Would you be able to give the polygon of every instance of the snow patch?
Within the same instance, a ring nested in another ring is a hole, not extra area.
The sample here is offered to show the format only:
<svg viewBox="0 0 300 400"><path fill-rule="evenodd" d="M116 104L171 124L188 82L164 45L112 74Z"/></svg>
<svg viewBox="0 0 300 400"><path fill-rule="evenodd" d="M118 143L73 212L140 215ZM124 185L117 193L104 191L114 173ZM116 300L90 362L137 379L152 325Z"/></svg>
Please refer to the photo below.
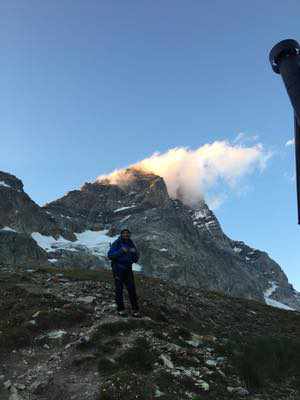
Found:
<svg viewBox="0 0 300 400"><path fill-rule="evenodd" d="M235 247L233 248L234 252L239 253L243 250L242 249L238 247Z"/></svg>
<svg viewBox="0 0 300 400"><path fill-rule="evenodd" d="M202 211L199 210L195 212L194 215L194 219L196 219L203 218L207 215Z"/></svg>
<svg viewBox="0 0 300 400"><path fill-rule="evenodd" d="M6 226L7 227L5 227L1 229L0 230L3 231L10 231L15 232L17 231L11 228Z"/></svg>
<svg viewBox="0 0 300 400"><path fill-rule="evenodd" d="M278 286L278 284L277 283L273 281L274 282L268 282L271 283L271 287L267 289L264 293L264 295L265 299L270 297L274 291L275 291Z"/></svg>
<svg viewBox="0 0 300 400"><path fill-rule="evenodd" d="M210 228L211 228L215 225L214 221L209 221L205 223L205 225L208 231L209 230L210 232Z"/></svg>
<svg viewBox="0 0 300 400"><path fill-rule="evenodd" d="M114 210L114 213L124 210L136 207L137 206L133 205L131 206L127 206L119 208Z"/></svg>
<svg viewBox="0 0 300 400"><path fill-rule="evenodd" d="M133 271L139 271L137 272L142 271L143 268L140 264L134 263L132 266Z"/></svg>
<svg viewBox="0 0 300 400"><path fill-rule="evenodd" d="M282 303L272 299L269 299L266 301L268 305L278 308L292 311L294 311L296 310Z"/></svg>
<svg viewBox="0 0 300 400"><path fill-rule="evenodd" d="M75 233L77 240L75 241L71 241L66 239L61 236L57 239L50 236L43 235L38 232L33 232L31 236L37 243L41 247L48 252L52 251L56 249L62 249L72 251L78 251L78 248L86 247L88 249L100 254L106 255L109 247L109 243L117 238L117 236L113 237L110 237L105 234L109 231L108 230L100 231L94 231L88 230L81 233Z"/></svg>
<svg viewBox="0 0 300 400"><path fill-rule="evenodd" d="M267 304L274 307L287 310L295 311L294 309L280 302L270 298L270 297L274 292L278 286L278 284L277 283L273 281L274 282L268 282L271 283L271 287L264 291L264 298Z"/></svg>
<svg viewBox="0 0 300 400"><path fill-rule="evenodd" d="M70 241L65 239L61 236L57 239L56 239L51 236L49 236L43 235L38 232L32 232L31 237L36 241L38 245L46 251L49 252L59 248L64 248L73 242Z"/></svg>
<svg viewBox="0 0 300 400"><path fill-rule="evenodd" d="M132 216L130 215L126 216L119 222L122 223L127 220Z"/></svg>
<svg viewBox="0 0 300 400"><path fill-rule="evenodd" d="M77 244L83 246L92 251L95 255L99 255L106 256L109 248L110 243L118 238L118 236L110 237L105 234L109 231L108 230L98 231L92 231L88 230L81 233L75 233L78 240L72 243L76 246Z"/></svg>
<svg viewBox="0 0 300 400"><path fill-rule="evenodd" d="M165 248L161 248L161 249L158 250L162 252L166 252L169 250Z"/></svg>
<svg viewBox="0 0 300 400"><path fill-rule="evenodd" d="M0 186L9 187L7 188L12 188L12 187L3 181L0 181Z"/></svg>
<svg viewBox="0 0 300 400"><path fill-rule="evenodd" d="M50 332L45 336L47 336L51 339L58 339L67 334L68 333L64 330L55 330Z"/></svg>
<svg viewBox="0 0 300 400"><path fill-rule="evenodd" d="M57 240L51 236L46 236L41 234L37 232L32 233L32 237L37 243L41 247L48 252L54 251L57 249L62 249L68 251L78 251L84 249L90 252L94 255L98 257L106 257L109 249L110 244L118 238L118 236L111 237L107 236L108 230L98 231L94 231L88 230L81 233L75 233L77 240L75 241L71 241L67 240L60 236ZM144 268L139 264L134 263L133 266L133 271L140 271ZM57 259L48 259L49 263L50 262L56 263Z"/></svg>

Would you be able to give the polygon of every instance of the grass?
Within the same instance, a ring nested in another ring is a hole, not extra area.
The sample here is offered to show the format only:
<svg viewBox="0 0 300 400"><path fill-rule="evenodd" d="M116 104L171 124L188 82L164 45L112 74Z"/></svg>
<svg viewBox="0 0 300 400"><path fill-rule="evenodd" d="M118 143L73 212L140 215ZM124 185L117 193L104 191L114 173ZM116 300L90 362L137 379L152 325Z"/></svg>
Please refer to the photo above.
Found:
<svg viewBox="0 0 300 400"><path fill-rule="evenodd" d="M134 330L141 329L149 329L156 328L157 323L156 325L153 321L132 319L133 320L122 321L108 322L101 325L91 338L91 342L97 345L102 342L105 338L110 337L116 336L121 333L128 333Z"/></svg>
<svg viewBox="0 0 300 400"><path fill-rule="evenodd" d="M59 328L68 327L72 326L85 320L86 316L83 312L77 309L75 305L69 309L66 310L62 309L54 309L42 310L39 314L35 319L37 322L37 326L39 330L43 330Z"/></svg>
<svg viewBox="0 0 300 400"><path fill-rule="evenodd" d="M8 328L0 334L0 350L3 349L7 350L15 348L19 348L27 346L31 344L33 340L32 333L29 329L27 329L22 326L14 326L9 328Z"/></svg>
<svg viewBox="0 0 300 400"><path fill-rule="evenodd" d="M169 330L169 334L172 342L182 347L190 347L190 345L188 343L184 342L192 339L191 331L181 326L171 326Z"/></svg>
<svg viewBox="0 0 300 400"><path fill-rule="evenodd" d="M98 371L103 374L107 374L111 375L111 374L119 369L119 366L117 362L112 359L109 358L104 356L105 357L100 357L97 362L98 367Z"/></svg>
<svg viewBox="0 0 300 400"><path fill-rule="evenodd" d="M112 338L114 339L110 339L103 341L99 341L97 344L97 354L100 355L105 355L114 353L116 350L116 349L120 348L122 344L120 340L116 338Z"/></svg>
<svg viewBox="0 0 300 400"><path fill-rule="evenodd" d="M46 330L70 327L85 320L86 317L84 313L74 308L75 309L63 310L45 309L41 310L38 316L33 319L37 322L31 325L28 320L33 320L32 316L33 310L30 312L27 310L21 315L14 319L10 318L1 321L0 328L1 333L0 336L0 349L4 349L9 350L13 348L19 348L31 345L35 337L41 332Z"/></svg>
<svg viewBox="0 0 300 400"><path fill-rule="evenodd" d="M159 355L153 350L151 345L145 337L137 337L132 346L124 351L117 357L113 360L106 357L99 358L98 365L99 372L103 374L102 378L102 383L98 400L133 400L137 399L144 400L150 400L154 398L155 388L152 375L154 364Z"/></svg>
<svg viewBox="0 0 300 400"><path fill-rule="evenodd" d="M239 342L230 342L224 347L227 354L231 359L239 374L248 388L253 389L261 388L267 385L269 381L280 382L289 377L295 377L296 386L300 387L300 340L283 337L259 336L261 337L252 338L243 343Z"/></svg>
<svg viewBox="0 0 300 400"><path fill-rule="evenodd" d="M152 305L148 305L146 310L145 311L146 315L150 317L151 319L156 321L162 323L168 322L168 318L167 318L162 306Z"/></svg>
<svg viewBox="0 0 300 400"><path fill-rule="evenodd" d="M22 288L14 286L1 286L0 307L0 351L10 350L14 348L18 348L31 345L34 339L41 331L56 328L61 328L74 325L85 320L86 315L75 306L68 309L62 309L64 302L56 298L50 294L41 294L29 293ZM38 316L32 317L38 310L39 312ZM34 319L35 325L28 322Z"/></svg>
<svg viewBox="0 0 300 400"><path fill-rule="evenodd" d="M130 348L120 355L117 360L121 367L142 373L148 373L153 369L153 365L156 360L158 356L146 339L143 337L138 337L134 343L133 347Z"/></svg>
<svg viewBox="0 0 300 400"><path fill-rule="evenodd" d="M156 383L160 389L161 391L166 392L170 389L169 388L173 386L177 378L176 378L169 372L163 369L159 371L159 375L156 378Z"/></svg>
<svg viewBox="0 0 300 400"><path fill-rule="evenodd" d="M99 395L98 400L138 400L150 400L154 399L154 388L153 383L151 377L145 376L140 376L131 371L123 370L114 374L107 378L107 380L102 382Z"/></svg>
<svg viewBox="0 0 300 400"><path fill-rule="evenodd" d="M76 281L85 281L89 280L94 281L106 281L108 282L112 280L112 275L110 270L102 269L95 270L76 268L68 268L64 269L52 267L47 267L43 268L38 269L39 272L55 274L63 274L64 278Z"/></svg>
<svg viewBox="0 0 300 400"><path fill-rule="evenodd" d="M116 358L110 358L106 355L101 355L98 359L98 371L103 374L107 375L111 375L115 372L128 371L145 374L151 372L153 368L153 365L156 360L158 356L149 343L146 339L142 337L138 337L134 342L132 346L124 351Z"/></svg>

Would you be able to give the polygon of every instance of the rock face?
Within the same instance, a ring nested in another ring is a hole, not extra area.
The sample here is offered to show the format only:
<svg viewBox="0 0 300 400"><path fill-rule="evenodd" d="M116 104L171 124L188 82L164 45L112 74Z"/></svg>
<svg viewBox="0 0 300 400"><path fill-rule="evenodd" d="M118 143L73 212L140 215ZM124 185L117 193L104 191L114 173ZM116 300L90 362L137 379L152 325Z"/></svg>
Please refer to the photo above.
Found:
<svg viewBox="0 0 300 400"><path fill-rule="evenodd" d="M0 265L6 265L31 266L44 265L47 261L47 253L37 245L37 244L30 236L23 234L19 234L13 231L0 230Z"/></svg>
<svg viewBox="0 0 300 400"><path fill-rule="evenodd" d="M21 233L30 234L36 231L44 234L57 236L62 233L61 231L53 219L26 194L23 190L23 183L16 177L8 173L0 172L0 229L7 226Z"/></svg>
<svg viewBox="0 0 300 400"><path fill-rule="evenodd" d="M133 232L133 237L141 253L140 264L145 275L157 277L180 285L220 291L232 296L254 299L263 302L280 302L294 309L300 310L300 299L278 264L269 257L267 253L252 248L241 242L232 240L224 234L218 220L202 199L193 207L186 206L179 200L170 198L164 180L157 175L130 168L124 171L122 183L112 184L108 179L84 184L80 190L74 190L57 200L40 207L33 202L23 191L22 182L11 175L0 172L0 182L5 182L0 187L0 229L6 226L28 235L37 232L54 241L47 250L49 259L62 268L71 266L87 268L108 267L109 263L105 256L110 236L112 242L122 228L127 227ZM101 252L97 251L102 242L89 247L90 239L82 245L78 238L84 233L104 235L108 239Z"/></svg>

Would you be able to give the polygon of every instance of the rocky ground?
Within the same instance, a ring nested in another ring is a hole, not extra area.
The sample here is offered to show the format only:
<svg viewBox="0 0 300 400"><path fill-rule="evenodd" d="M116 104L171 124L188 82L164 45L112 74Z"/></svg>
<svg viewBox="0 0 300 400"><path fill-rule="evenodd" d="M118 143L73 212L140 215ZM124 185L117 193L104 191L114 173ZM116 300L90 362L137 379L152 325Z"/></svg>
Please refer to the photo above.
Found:
<svg viewBox="0 0 300 400"><path fill-rule="evenodd" d="M106 270L96 271L44 269L40 268L26 270L17 268L13 270L2 269L0 275L0 400L79 400L156 399L166 400L235 399L300 399L300 362L299 355L300 313L273 308L253 300L228 297L221 293L174 286L158 279L136 274L136 284L142 312L142 319L118 317L114 303L114 288L111 272Z"/></svg>

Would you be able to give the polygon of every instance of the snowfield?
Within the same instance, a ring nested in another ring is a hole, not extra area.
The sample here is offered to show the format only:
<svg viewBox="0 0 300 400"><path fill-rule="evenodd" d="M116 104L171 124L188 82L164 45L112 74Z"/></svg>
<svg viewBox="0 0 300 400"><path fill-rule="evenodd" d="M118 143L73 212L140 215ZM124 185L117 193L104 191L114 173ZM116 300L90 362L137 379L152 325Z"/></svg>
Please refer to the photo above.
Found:
<svg viewBox="0 0 300 400"><path fill-rule="evenodd" d="M74 233L78 240L72 241L67 240L61 236L57 240L51 236L42 235L38 232L31 233L31 236L41 248L48 252L54 251L58 249L61 249L69 251L79 251L85 249L94 255L100 258L106 258L109 248L110 244L118 238L118 236L111 237L107 236L108 230L98 231L94 231L88 230L81 233ZM142 266L138 264L133 264L133 271L142 271ZM57 262L55 261L50 259L48 260L52 262Z"/></svg>
<svg viewBox="0 0 300 400"><path fill-rule="evenodd" d="M276 282L272 281L274 282L269 282L271 285L271 287L267 289L264 293L264 296L266 303L267 304L274 307L292 311L296 311L294 309L282 303L270 298L270 297L274 291L275 291L278 286Z"/></svg>

